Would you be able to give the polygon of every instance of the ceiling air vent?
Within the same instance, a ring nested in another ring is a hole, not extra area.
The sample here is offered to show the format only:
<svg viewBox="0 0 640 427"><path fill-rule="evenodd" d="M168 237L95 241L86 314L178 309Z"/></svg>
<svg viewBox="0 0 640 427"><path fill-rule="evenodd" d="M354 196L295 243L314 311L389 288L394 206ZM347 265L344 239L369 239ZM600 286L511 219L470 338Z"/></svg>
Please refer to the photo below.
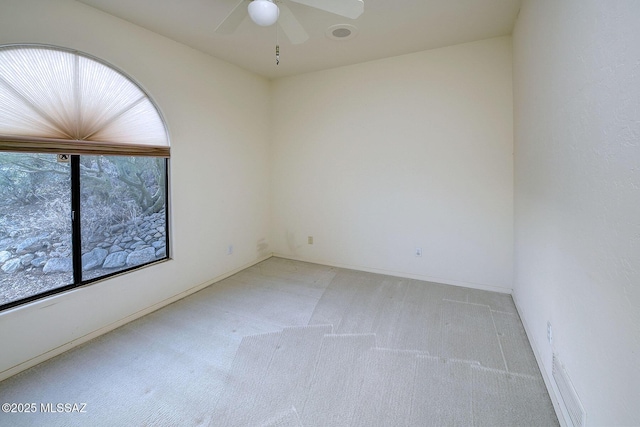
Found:
<svg viewBox="0 0 640 427"><path fill-rule="evenodd" d="M582 427L586 426L586 413L571 382L565 369L559 360L557 355L553 353L552 374L556 383L566 410L568 414L573 427Z"/></svg>
<svg viewBox="0 0 640 427"><path fill-rule="evenodd" d="M346 24L339 24L331 26L325 31L325 35L330 39L340 41L349 40L354 38L358 33L358 28L352 25Z"/></svg>

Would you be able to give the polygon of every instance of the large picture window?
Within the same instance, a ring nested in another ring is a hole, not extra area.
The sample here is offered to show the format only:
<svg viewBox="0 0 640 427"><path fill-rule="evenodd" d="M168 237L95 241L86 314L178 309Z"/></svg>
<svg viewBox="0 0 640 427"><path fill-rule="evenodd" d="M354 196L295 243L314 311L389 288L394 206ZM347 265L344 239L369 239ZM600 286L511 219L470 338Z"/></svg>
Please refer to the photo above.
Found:
<svg viewBox="0 0 640 427"><path fill-rule="evenodd" d="M78 52L47 46L14 45L0 47L0 310L160 261L168 258L168 170L169 144L164 122L156 106L141 88L123 73L90 56Z"/></svg>

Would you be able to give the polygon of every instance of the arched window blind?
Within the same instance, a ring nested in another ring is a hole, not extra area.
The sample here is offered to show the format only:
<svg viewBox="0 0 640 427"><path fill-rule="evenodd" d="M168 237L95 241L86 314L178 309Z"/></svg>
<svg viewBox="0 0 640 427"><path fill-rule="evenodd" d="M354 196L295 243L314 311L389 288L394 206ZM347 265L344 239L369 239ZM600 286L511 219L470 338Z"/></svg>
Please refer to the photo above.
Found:
<svg viewBox="0 0 640 427"><path fill-rule="evenodd" d="M156 106L142 89L123 73L83 53L50 46L32 45L0 45L0 151L13 151L51 153L125 155L169 157L170 147L165 124Z"/></svg>

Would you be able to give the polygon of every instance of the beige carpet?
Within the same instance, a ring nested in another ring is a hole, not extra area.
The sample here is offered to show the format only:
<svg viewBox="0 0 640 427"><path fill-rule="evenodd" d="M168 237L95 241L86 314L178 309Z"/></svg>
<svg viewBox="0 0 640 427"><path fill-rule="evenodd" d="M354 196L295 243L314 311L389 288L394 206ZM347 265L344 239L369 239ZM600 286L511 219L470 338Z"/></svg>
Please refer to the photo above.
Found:
<svg viewBox="0 0 640 427"><path fill-rule="evenodd" d="M271 333L246 337L241 344L228 377L228 389L214 410L216 417L211 421L212 426L261 426L278 414L288 414L287 418L280 419L280 425L325 426L489 426L537 426L558 425L542 380L537 376L515 373L483 367L479 362L435 357L419 351L377 348L375 334L322 334L332 327L318 326L314 327L287 328L280 334Z"/></svg>
<svg viewBox="0 0 640 427"><path fill-rule="evenodd" d="M505 295L272 258L185 299L0 383L0 402L45 403L87 403L83 413L0 414L0 425L16 426L234 426L322 426L525 425L554 426L559 424L511 298Z"/></svg>

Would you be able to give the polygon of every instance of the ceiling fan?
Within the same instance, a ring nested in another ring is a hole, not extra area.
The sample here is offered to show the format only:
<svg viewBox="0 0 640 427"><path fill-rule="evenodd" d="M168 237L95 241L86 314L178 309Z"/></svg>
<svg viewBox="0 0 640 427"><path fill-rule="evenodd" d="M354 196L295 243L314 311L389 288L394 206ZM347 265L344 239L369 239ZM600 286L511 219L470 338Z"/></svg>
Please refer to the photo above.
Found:
<svg viewBox="0 0 640 427"><path fill-rule="evenodd" d="M310 37L285 3L289 1L325 11L351 19L356 19L364 12L364 0L241 0L236 6L214 31L223 34L232 34L248 14L255 23L262 26L269 26L277 22L292 44L302 44Z"/></svg>

